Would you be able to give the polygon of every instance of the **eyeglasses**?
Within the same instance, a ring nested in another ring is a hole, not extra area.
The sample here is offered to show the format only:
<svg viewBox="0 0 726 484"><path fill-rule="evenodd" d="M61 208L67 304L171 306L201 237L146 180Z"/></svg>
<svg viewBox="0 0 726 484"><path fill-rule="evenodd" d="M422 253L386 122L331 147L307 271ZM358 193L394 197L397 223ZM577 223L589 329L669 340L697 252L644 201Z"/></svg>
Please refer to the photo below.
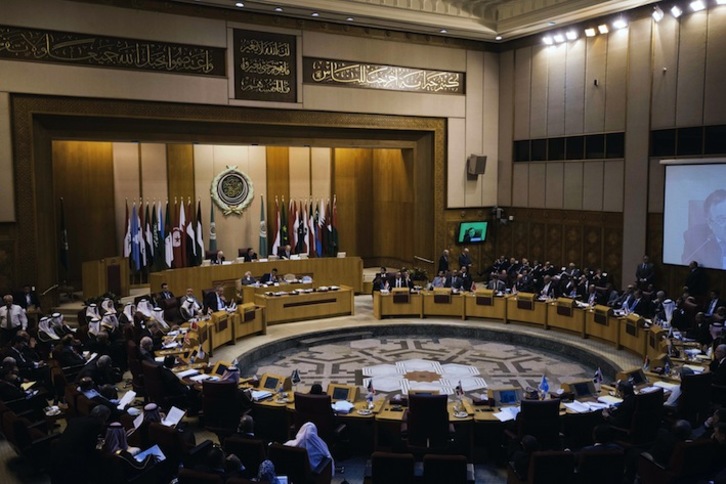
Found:
<svg viewBox="0 0 726 484"><path fill-rule="evenodd" d="M715 218L709 217L709 223L716 225L720 227L726 227L726 216L720 216Z"/></svg>

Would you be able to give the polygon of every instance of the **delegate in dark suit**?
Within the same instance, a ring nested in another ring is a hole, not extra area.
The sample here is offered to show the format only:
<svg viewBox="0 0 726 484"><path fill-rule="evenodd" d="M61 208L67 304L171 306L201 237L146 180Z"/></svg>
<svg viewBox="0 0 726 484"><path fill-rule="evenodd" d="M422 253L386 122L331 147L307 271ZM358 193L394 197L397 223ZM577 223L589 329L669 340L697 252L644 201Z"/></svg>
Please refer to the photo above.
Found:
<svg viewBox="0 0 726 484"><path fill-rule="evenodd" d="M638 285L641 289L645 289L648 285L652 283L655 276L655 272L654 265L648 261L647 256L643 258L643 262L637 266L635 275Z"/></svg>
<svg viewBox="0 0 726 484"><path fill-rule="evenodd" d="M222 298L222 296L216 291L207 293L204 300L204 307L214 312L224 309L226 306L226 302Z"/></svg>

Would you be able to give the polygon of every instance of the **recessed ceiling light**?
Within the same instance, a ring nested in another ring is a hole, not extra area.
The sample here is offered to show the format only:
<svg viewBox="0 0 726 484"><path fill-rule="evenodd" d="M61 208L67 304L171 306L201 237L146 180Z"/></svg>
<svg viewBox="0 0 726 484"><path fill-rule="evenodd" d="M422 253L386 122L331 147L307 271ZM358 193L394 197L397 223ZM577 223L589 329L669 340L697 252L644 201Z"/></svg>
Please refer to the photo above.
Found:
<svg viewBox="0 0 726 484"><path fill-rule="evenodd" d="M550 36L544 36L542 40L545 45L553 45L554 41L552 37Z"/></svg>
<svg viewBox="0 0 726 484"><path fill-rule="evenodd" d="M705 3L701 0L694 0L696 1L692 1L689 5L691 9L695 12L700 11L705 9L706 7Z"/></svg>
<svg viewBox="0 0 726 484"><path fill-rule="evenodd" d="M682 14L683 13L682 9L677 6L674 5L670 10L671 13L674 18L679 18Z"/></svg>
<svg viewBox="0 0 726 484"><path fill-rule="evenodd" d="M283 10L283 8L281 7L275 7L274 11L275 10L277 12L282 12Z"/></svg>
<svg viewBox="0 0 726 484"><path fill-rule="evenodd" d="M565 41L565 39L563 35L561 34L555 34L553 37L554 41L557 43L561 43Z"/></svg>
<svg viewBox="0 0 726 484"><path fill-rule="evenodd" d="M547 24L547 25L552 26L556 25L556 22L554 21L549 21Z"/></svg>
<svg viewBox="0 0 726 484"><path fill-rule="evenodd" d="M449 32L445 29L441 29L440 32L440 33L445 34Z"/></svg>
<svg viewBox="0 0 726 484"><path fill-rule="evenodd" d="M659 22L663 19L664 15L664 13L662 9L658 6L656 6L653 11L652 14L652 18L656 21L654 22Z"/></svg>
<svg viewBox="0 0 726 484"><path fill-rule="evenodd" d="M610 31L609 30L606 24L602 24L598 26L598 30L600 34L606 34Z"/></svg>
<svg viewBox="0 0 726 484"><path fill-rule="evenodd" d="M502 36L501 35L497 35L495 38L495 40L502 40Z"/></svg>
<svg viewBox="0 0 726 484"><path fill-rule="evenodd" d="M577 32L573 30L571 30L566 32L566 38L571 41L574 40L576 40L578 36Z"/></svg>
<svg viewBox="0 0 726 484"><path fill-rule="evenodd" d="M619 18L614 21L612 25L617 30L627 27L627 21L621 18Z"/></svg>
<svg viewBox="0 0 726 484"><path fill-rule="evenodd" d="M314 12L310 14L312 15L310 16L315 17L319 17L320 14L318 12Z"/></svg>
<svg viewBox="0 0 726 484"><path fill-rule="evenodd" d="M596 35L596 31L595 28L589 28L585 29L585 35L588 37L593 37Z"/></svg>
<svg viewBox="0 0 726 484"><path fill-rule="evenodd" d="M240 2L237 2L235 5L235 6L240 8L244 7L244 3Z"/></svg>
<svg viewBox="0 0 726 484"><path fill-rule="evenodd" d="M354 21L354 18L352 17L347 17L346 21L350 22Z"/></svg>

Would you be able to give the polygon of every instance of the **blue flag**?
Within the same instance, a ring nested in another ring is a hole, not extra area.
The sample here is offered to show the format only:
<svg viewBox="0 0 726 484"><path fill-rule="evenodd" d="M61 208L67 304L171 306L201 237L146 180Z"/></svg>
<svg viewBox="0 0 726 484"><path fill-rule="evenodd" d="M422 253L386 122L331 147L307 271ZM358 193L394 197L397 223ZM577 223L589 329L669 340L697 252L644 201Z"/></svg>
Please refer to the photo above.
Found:
<svg viewBox="0 0 726 484"><path fill-rule="evenodd" d="M549 384L546 375L543 375L538 388L539 391L546 394L549 390Z"/></svg>

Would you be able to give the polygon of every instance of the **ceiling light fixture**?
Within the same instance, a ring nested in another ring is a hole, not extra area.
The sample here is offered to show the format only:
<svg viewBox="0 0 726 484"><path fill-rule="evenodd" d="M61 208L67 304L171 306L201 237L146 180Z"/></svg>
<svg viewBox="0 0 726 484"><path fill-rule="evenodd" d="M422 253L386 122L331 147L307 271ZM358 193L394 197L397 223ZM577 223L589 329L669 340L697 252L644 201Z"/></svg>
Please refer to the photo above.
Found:
<svg viewBox="0 0 726 484"><path fill-rule="evenodd" d="M554 41L557 43L561 43L565 41L565 39L563 35L561 34L555 34L553 37Z"/></svg>
<svg viewBox="0 0 726 484"><path fill-rule="evenodd" d="M443 34L445 34L449 32L445 29L440 29L440 33Z"/></svg>
<svg viewBox="0 0 726 484"><path fill-rule="evenodd" d="M670 12L674 18L679 18L682 14L683 13L682 9L675 5L670 9Z"/></svg>
<svg viewBox="0 0 726 484"><path fill-rule="evenodd" d="M575 30L570 30L566 32L566 38L571 41L575 40L578 38L578 34L577 33Z"/></svg>
<svg viewBox="0 0 726 484"><path fill-rule="evenodd" d="M585 28L585 33L586 37L593 37L596 35L596 31L595 28L587 28L586 30Z"/></svg>
<svg viewBox="0 0 726 484"><path fill-rule="evenodd" d="M276 6L274 10L277 12L282 12L283 10L283 8L278 6L277 8Z"/></svg>
<svg viewBox="0 0 726 484"><path fill-rule="evenodd" d="M689 5L692 11L697 12L705 9L706 7L705 3L701 0L693 0Z"/></svg>
<svg viewBox="0 0 726 484"><path fill-rule="evenodd" d="M600 34L606 34L610 31L609 30L606 24L602 24L598 26L598 30Z"/></svg>
<svg viewBox="0 0 726 484"><path fill-rule="evenodd" d="M502 40L502 36L501 35L497 35L495 38L495 40Z"/></svg>
<svg viewBox="0 0 726 484"><path fill-rule="evenodd" d="M320 14L317 12L312 12L311 15L313 17L319 17Z"/></svg>
<svg viewBox="0 0 726 484"><path fill-rule="evenodd" d="M542 40L545 45L553 45L554 43L554 41L552 37L550 36L544 36Z"/></svg>
<svg viewBox="0 0 726 484"><path fill-rule="evenodd" d="M654 22L659 22L663 19L664 15L663 11L659 6L655 6L652 13L652 18L656 21Z"/></svg>
<svg viewBox="0 0 726 484"><path fill-rule="evenodd" d="M244 3L240 2L238 2L234 5L239 8L240 8L244 7Z"/></svg>
<svg viewBox="0 0 726 484"><path fill-rule="evenodd" d="M354 18L352 17L347 17L346 21L351 22L355 21L354 20Z"/></svg>
<svg viewBox="0 0 726 484"><path fill-rule="evenodd" d="M612 25L614 29L619 30L624 28L628 25L626 20L619 18L614 21Z"/></svg>

